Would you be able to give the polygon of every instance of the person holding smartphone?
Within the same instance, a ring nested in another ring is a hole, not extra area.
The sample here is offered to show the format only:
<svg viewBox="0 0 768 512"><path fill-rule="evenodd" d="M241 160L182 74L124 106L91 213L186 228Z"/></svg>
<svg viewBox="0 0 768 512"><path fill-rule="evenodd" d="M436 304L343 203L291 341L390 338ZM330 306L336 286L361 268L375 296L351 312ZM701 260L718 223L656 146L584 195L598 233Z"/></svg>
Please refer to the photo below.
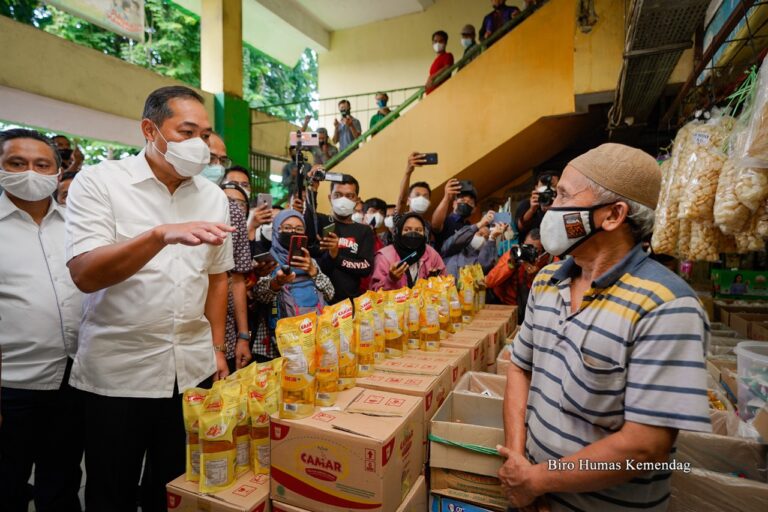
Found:
<svg viewBox="0 0 768 512"><path fill-rule="evenodd" d="M427 228L426 223L420 215L415 213L408 213L402 217L397 226L393 244L379 250L375 255L373 276L371 282L371 290L393 290L407 286L412 287L419 278L426 278L437 275L445 275L446 267L439 253L427 244Z"/></svg>
<svg viewBox="0 0 768 512"><path fill-rule="evenodd" d="M254 341L254 352L259 360L271 359L279 355L275 343L274 330L278 319L307 313L312 311L321 312L324 306L332 300L335 291L330 279L320 269L316 261L311 257L306 244L306 231L303 216L295 210L283 210L276 217L273 224L277 229L273 231L271 253L278 266L270 275L260 279L255 288L256 301L263 304L271 304L272 308L268 323L270 336Z"/></svg>

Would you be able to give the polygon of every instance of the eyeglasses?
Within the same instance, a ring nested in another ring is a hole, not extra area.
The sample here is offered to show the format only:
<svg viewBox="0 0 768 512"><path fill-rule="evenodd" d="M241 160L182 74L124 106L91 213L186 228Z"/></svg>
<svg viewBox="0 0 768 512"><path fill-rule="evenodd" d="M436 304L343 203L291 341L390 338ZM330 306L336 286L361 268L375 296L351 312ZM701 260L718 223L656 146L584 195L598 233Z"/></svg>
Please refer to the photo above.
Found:
<svg viewBox="0 0 768 512"><path fill-rule="evenodd" d="M230 180L229 183L233 183L239 186L245 190L246 192L250 192L250 183L246 181L236 181Z"/></svg>
<svg viewBox="0 0 768 512"><path fill-rule="evenodd" d="M289 227L285 227L280 229L280 232L283 233L290 234L301 235L305 234L305 230L304 227L295 227L291 228Z"/></svg>
<svg viewBox="0 0 768 512"><path fill-rule="evenodd" d="M219 164L226 168L231 166L232 162L231 159L226 156L220 156L211 154L209 163L212 165Z"/></svg>

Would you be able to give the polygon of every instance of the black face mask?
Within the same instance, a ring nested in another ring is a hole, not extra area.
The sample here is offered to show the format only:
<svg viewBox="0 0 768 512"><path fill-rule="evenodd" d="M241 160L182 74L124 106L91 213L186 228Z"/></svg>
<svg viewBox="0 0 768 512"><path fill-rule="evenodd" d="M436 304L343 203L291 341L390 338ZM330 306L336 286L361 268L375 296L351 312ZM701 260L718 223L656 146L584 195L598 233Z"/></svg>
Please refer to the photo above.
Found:
<svg viewBox="0 0 768 512"><path fill-rule="evenodd" d="M415 251L421 251L426 245L426 237L420 233L414 232L409 232L404 234L400 238L400 243L402 247L408 250Z"/></svg>
<svg viewBox="0 0 768 512"><path fill-rule="evenodd" d="M72 157L73 151L72 149L59 149L57 150L60 156L63 161L67 161Z"/></svg>
<svg viewBox="0 0 768 512"><path fill-rule="evenodd" d="M281 246L286 249L290 251L290 247L291 239L294 234L285 232L280 232L278 235L278 240Z"/></svg>
<svg viewBox="0 0 768 512"><path fill-rule="evenodd" d="M459 203L456 208L456 212L460 217L465 219L471 216L472 212L474 209L472 206L466 203Z"/></svg>

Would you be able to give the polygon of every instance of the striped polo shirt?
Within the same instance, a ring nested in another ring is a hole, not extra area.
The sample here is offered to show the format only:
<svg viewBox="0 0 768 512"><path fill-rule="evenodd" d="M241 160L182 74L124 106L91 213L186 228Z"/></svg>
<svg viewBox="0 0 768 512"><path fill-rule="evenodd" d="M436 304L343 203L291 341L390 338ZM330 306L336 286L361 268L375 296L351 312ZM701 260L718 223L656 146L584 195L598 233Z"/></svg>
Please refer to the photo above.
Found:
<svg viewBox="0 0 768 512"><path fill-rule="evenodd" d="M683 280L646 255L639 244L616 265L591 284L578 311L571 312L570 284L580 270L572 258L544 267L536 277L528 303L526 318L513 345L512 361L521 368L532 373L526 413L526 456L535 464L573 454L621 429L625 421L649 425L696 431L711 431L706 390L705 350L709 339L709 324L701 304L692 290ZM669 498L671 470L648 472L624 484L597 492L548 494L552 510L594 511L666 510Z"/></svg>

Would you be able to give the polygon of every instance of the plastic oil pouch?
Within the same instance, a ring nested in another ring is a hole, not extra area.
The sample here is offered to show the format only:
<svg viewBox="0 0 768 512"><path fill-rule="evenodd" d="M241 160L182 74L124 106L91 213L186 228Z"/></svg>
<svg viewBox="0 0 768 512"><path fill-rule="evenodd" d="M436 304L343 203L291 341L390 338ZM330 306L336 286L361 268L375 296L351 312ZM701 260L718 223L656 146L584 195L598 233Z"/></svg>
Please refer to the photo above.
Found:
<svg viewBox="0 0 768 512"><path fill-rule="evenodd" d="M277 345L284 360L282 372L279 411L280 417L284 419L301 419L309 416L314 412L315 398L315 371L316 353L315 344L317 317L316 313L312 312L304 315L282 319L278 321L276 328Z"/></svg>

